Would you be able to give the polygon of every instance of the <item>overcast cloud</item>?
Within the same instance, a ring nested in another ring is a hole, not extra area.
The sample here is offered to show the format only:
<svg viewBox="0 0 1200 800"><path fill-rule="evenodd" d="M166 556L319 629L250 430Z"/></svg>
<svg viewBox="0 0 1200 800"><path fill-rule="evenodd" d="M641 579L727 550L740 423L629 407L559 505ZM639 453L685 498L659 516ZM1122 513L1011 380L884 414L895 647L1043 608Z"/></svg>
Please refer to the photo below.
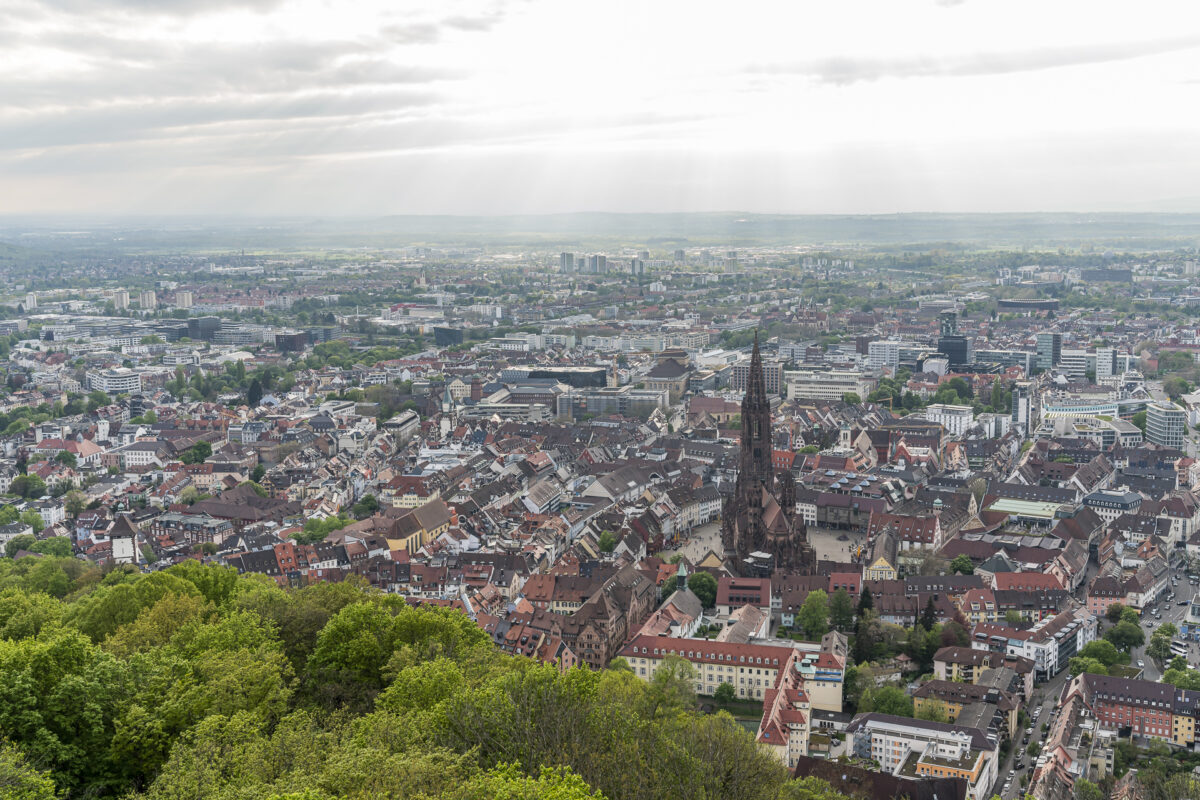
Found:
<svg viewBox="0 0 1200 800"><path fill-rule="evenodd" d="M273 0L0 0L0 213L112 212L288 214L511 213L589 210L732 210L819 213L926 211L1174 209L1200 211L1200 39L1192 3L1025 2L1021 0L805 2L525 2Z"/></svg>

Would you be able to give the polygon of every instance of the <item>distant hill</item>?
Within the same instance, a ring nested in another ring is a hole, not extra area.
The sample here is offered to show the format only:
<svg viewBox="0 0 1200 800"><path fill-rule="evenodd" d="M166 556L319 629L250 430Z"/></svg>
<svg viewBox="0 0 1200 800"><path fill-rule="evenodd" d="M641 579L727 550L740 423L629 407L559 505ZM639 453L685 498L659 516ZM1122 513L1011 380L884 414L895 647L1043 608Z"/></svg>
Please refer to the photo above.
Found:
<svg viewBox="0 0 1200 800"><path fill-rule="evenodd" d="M572 213L556 215L488 217L394 216L378 219L378 231L401 236L482 236L563 235L655 239L663 243L696 241L835 244L861 243L958 242L1010 243L1102 239L1154 239L1197 236L1200 214L906 214L882 215L771 215L731 213L662 214Z"/></svg>
<svg viewBox="0 0 1200 800"><path fill-rule="evenodd" d="M32 247L72 252L105 250L132 251L292 250L354 248L389 248L415 244L583 249L617 245L643 245L660 251L680 247L803 244L829 247L852 245L922 249L955 246L1022 248L1077 247L1085 242L1096 247L1129 250L1159 250L1200 244L1200 214L1126 213L895 214L891 215L783 215L726 212L718 213L578 213L495 216L406 215L371 218L281 218L259 219L167 217L70 221L68 231L61 220L23 220L18 224L0 219L0 240L26 234Z"/></svg>

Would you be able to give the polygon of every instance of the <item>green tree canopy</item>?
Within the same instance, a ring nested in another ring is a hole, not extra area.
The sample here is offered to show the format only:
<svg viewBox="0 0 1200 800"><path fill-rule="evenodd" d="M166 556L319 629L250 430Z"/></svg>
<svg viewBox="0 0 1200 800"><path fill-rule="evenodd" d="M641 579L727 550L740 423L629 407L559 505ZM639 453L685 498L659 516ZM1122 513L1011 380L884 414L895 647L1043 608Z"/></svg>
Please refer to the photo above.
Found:
<svg viewBox="0 0 1200 800"><path fill-rule="evenodd" d="M211 444L205 441L198 441L193 445L181 454L180 459L184 464L197 464L205 462L212 455L212 448Z"/></svg>
<svg viewBox="0 0 1200 800"><path fill-rule="evenodd" d="M603 530L597 541L597 545L602 553L612 553L619 542L616 536L611 530Z"/></svg>
<svg viewBox="0 0 1200 800"><path fill-rule="evenodd" d="M1120 652L1109 640L1099 639L1088 643L1078 653L1079 657L1095 659L1102 663L1106 668L1118 663L1128 662L1128 655Z"/></svg>
<svg viewBox="0 0 1200 800"><path fill-rule="evenodd" d="M797 623L803 630L807 639L816 640L823 636L828 630L829 624L829 605L826 591L819 589L815 589L809 592L796 616Z"/></svg>
<svg viewBox="0 0 1200 800"><path fill-rule="evenodd" d="M688 588L701 602L704 608L713 608L715 604L718 587L716 579L707 572L700 571L686 576L686 583ZM662 595L664 599L674 593L678 584L676 575L671 575L664 581Z"/></svg>
<svg viewBox="0 0 1200 800"><path fill-rule="evenodd" d="M69 557L73 555L73 545L70 538L63 536L58 536L37 541L29 550L33 552L64 558Z"/></svg>
<svg viewBox="0 0 1200 800"><path fill-rule="evenodd" d="M699 571L688 576L687 581L688 587L700 600L705 609L715 607L718 588L717 580L708 572Z"/></svg>
<svg viewBox="0 0 1200 800"><path fill-rule="evenodd" d="M1124 620L1105 633L1104 638L1121 650L1128 651L1143 644L1145 639L1142 629L1136 624Z"/></svg>
<svg viewBox="0 0 1200 800"><path fill-rule="evenodd" d="M855 610L853 601L844 587L839 587L829 598L829 623L832 628L838 631L847 633L852 630L854 623Z"/></svg>
<svg viewBox="0 0 1200 800"><path fill-rule="evenodd" d="M732 683L722 682L718 686L713 695L715 700L723 704L727 704L736 700L736 690Z"/></svg>
<svg viewBox="0 0 1200 800"><path fill-rule="evenodd" d="M310 518L305 521L301 532L293 534L293 539L299 543L310 544L322 541L330 534L343 528L352 523L353 519L343 514L339 514L331 517L319 518Z"/></svg>
<svg viewBox="0 0 1200 800"><path fill-rule="evenodd" d="M14 537L5 543L5 555L9 558L14 558L16 554L22 550L29 551L38 541L36 537L32 534L22 534Z"/></svg>
<svg viewBox="0 0 1200 800"><path fill-rule="evenodd" d="M103 572L81 559L48 557L0 562L0 794L26 800L111 796L139 800L359 800L504 798L672 800L685 796L756 800L845 800L822 780L791 781L785 768L725 711L704 715L697 710L695 668L683 659L668 658L646 679L617 663L610 670L572 669L500 652L480 625L456 609L413 605L371 589L356 578L286 590L269 579L190 561L150 575L122 567ZM894 710L898 690L888 687L869 700L881 710Z"/></svg>
<svg viewBox="0 0 1200 800"><path fill-rule="evenodd" d="M28 474L18 476L11 481L9 489L10 493L15 494L23 498L39 498L46 494L47 488L43 479L36 475Z"/></svg>
<svg viewBox="0 0 1200 800"><path fill-rule="evenodd" d="M32 766L22 751L12 744L0 743L0 793L9 800L58 800L58 792L52 777Z"/></svg>
<svg viewBox="0 0 1200 800"><path fill-rule="evenodd" d="M1102 662L1097 659L1077 656L1069 659L1069 672L1073 677L1082 673L1088 673L1102 675L1108 675L1108 667Z"/></svg>
<svg viewBox="0 0 1200 800"><path fill-rule="evenodd" d="M860 713L874 712L898 716L913 717L913 700L900 689L893 686L884 686L864 691L860 700L858 709Z"/></svg>

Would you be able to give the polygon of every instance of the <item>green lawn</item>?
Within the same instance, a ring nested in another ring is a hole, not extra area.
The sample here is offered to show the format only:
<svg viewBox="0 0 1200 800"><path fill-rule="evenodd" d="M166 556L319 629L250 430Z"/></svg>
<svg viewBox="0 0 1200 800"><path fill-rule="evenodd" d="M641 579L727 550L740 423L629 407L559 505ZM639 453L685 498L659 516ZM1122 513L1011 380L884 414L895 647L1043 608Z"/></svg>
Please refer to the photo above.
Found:
<svg viewBox="0 0 1200 800"><path fill-rule="evenodd" d="M736 700L726 704L721 704L710 696L699 695L700 703L711 703L716 709L727 711L736 718L753 718L756 724L761 718L763 711L763 704L757 701L747 700Z"/></svg>

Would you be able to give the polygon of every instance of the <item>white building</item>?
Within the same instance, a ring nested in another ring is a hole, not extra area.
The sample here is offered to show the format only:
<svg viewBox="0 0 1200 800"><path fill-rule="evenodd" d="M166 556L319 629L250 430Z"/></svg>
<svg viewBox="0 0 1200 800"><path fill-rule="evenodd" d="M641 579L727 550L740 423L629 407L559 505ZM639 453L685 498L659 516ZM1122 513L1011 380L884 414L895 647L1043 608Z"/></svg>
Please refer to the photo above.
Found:
<svg viewBox="0 0 1200 800"><path fill-rule="evenodd" d="M196 351L177 351L165 353L162 358L162 362L164 366L178 366L199 365L201 360L200 354Z"/></svg>
<svg viewBox="0 0 1200 800"><path fill-rule="evenodd" d="M109 394L132 393L142 391L142 374L126 368L119 367L110 369L95 371L87 373L88 386L89 390L99 390Z"/></svg>
<svg viewBox="0 0 1200 800"><path fill-rule="evenodd" d="M1072 380L1081 381L1085 380L1088 369L1088 355L1085 349L1061 349L1060 354L1060 361L1057 367Z"/></svg>
<svg viewBox="0 0 1200 800"><path fill-rule="evenodd" d="M66 520L66 515L65 506L63 502L55 500L39 500L28 503L28 509L36 511L40 516L45 527L50 527Z"/></svg>
<svg viewBox="0 0 1200 800"><path fill-rule="evenodd" d="M957 436L963 435L972 425L974 414L972 406L963 405L933 404L926 407L924 415L929 421L942 425L948 433Z"/></svg>
<svg viewBox="0 0 1200 800"><path fill-rule="evenodd" d="M141 292L139 296L139 303L141 308L145 310L153 310L157 308L157 297L154 291L147 290Z"/></svg>
<svg viewBox="0 0 1200 800"><path fill-rule="evenodd" d="M898 365L900 350L904 343L896 340L877 340L869 343L868 350L868 364L873 369L881 369L885 368L896 369Z"/></svg>
<svg viewBox="0 0 1200 800"><path fill-rule="evenodd" d="M858 757L871 759L879 763L884 773L920 778L947 777L962 777L968 781L968 797L972 800L983 800L989 796L997 778L997 749L983 730L948 724L875 713L858 714L846 729L848 751Z"/></svg>
<svg viewBox="0 0 1200 800"><path fill-rule="evenodd" d="M112 296L112 300L115 310L123 310L128 308L130 303L130 297L128 291L123 289L118 289L113 292Z"/></svg>
<svg viewBox="0 0 1200 800"><path fill-rule="evenodd" d="M175 292L174 297L174 303L177 308L183 309L187 309L192 307L194 303L194 297L191 291L180 290Z"/></svg>
<svg viewBox="0 0 1200 800"><path fill-rule="evenodd" d="M786 370L784 376L788 399L840 400L846 393L853 393L864 399L873 391L876 385L875 379L854 371Z"/></svg>
<svg viewBox="0 0 1200 800"><path fill-rule="evenodd" d="M1182 450L1186 436L1186 421L1187 413L1184 409L1169 403L1149 403L1146 410L1146 439L1155 444Z"/></svg>
<svg viewBox="0 0 1200 800"><path fill-rule="evenodd" d="M1095 362L1096 360L1095 377L1097 383L1113 378L1116 373L1117 363L1116 352L1114 348L1110 347L1102 347L1096 349Z"/></svg>
<svg viewBox="0 0 1200 800"><path fill-rule="evenodd" d="M972 631L972 645L974 649L1002 652L1012 656L1019 656L1033 660L1035 680L1044 681L1067 667L1070 659L1087 644L1096 639L1098 624L1096 616L1086 609L1081 608L1074 611L1068 611L1046 618L1026 631L998 624L978 623Z"/></svg>
<svg viewBox="0 0 1200 800"><path fill-rule="evenodd" d="M1083 499L1083 504L1093 510L1103 519L1106 524L1111 524L1115 519L1124 514L1137 514L1143 499L1141 494L1127 490L1099 490L1086 495Z"/></svg>
<svg viewBox="0 0 1200 800"><path fill-rule="evenodd" d="M1035 427L1037 422L1035 408L1033 404L1033 385L1029 382L1018 382L1013 387L1011 399L1011 417L1013 426L1019 429L1022 433L1027 434Z"/></svg>

